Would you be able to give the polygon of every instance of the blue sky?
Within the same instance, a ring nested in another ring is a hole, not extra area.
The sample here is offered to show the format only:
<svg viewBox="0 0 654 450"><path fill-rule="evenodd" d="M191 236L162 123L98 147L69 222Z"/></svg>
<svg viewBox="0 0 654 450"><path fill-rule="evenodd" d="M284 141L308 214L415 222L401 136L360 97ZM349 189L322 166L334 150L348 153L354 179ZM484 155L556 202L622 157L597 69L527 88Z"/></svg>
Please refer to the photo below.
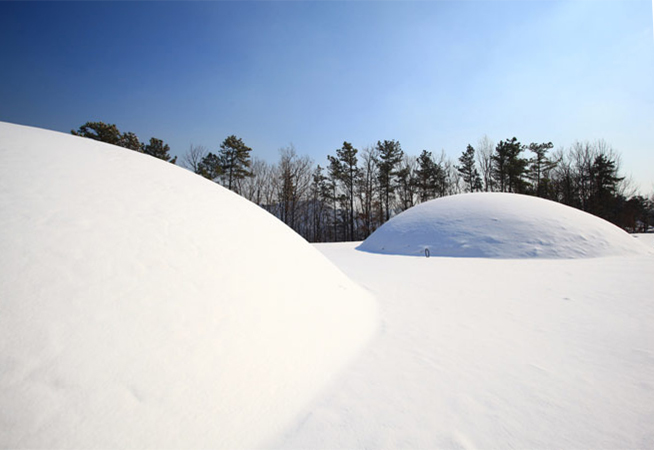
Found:
<svg viewBox="0 0 654 450"><path fill-rule="evenodd" d="M213 2L0 2L0 120L68 132L93 119L117 124L122 131L134 131L143 141L154 135L169 143L174 153L183 154L192 142L215 150L226 136L234 133L253 149L253 154L274 163L280 148L293 143L300 154L309 154L320 164L346 140L360 148L384 139L398 139L407 153L417 155L423 149L458 157L469 142L474 146L484 134L497 141L515 136L523 143L549 141L566 148L576 140L604 139L622 154L624 170L634 176L644 194L654 191L654 42L652 4L649 0L529 1L501 1Z"/></svg>

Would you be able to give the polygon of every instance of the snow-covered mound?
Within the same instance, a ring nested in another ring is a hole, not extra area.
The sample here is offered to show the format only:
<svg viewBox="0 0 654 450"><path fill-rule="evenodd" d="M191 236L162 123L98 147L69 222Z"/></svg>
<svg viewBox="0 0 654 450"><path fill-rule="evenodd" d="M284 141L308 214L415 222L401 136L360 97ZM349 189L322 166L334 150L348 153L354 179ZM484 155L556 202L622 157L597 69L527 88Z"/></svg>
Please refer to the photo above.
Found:
<svg viewBox="0 0 654 450"><path fill-rule="evenodd" d="M530 196L501 193L474 193L440 198L415 206L393 218L377 230L359 246L359 250L377 253L425 256L427 249L431 256L505 258L581 258L646 253L644 246L627 233L607 221L573 208L551 201Z"/></svg>
<svg viewBox="0 0 654 450"><path fill-rule="evenodd" d="M310 245L264 210L217 185L173 165L141 154L88 139L0 122L0 448L238 448L258 446L286 427L299 411L358 352L372 334L376 323L375 302Z"/></svg>

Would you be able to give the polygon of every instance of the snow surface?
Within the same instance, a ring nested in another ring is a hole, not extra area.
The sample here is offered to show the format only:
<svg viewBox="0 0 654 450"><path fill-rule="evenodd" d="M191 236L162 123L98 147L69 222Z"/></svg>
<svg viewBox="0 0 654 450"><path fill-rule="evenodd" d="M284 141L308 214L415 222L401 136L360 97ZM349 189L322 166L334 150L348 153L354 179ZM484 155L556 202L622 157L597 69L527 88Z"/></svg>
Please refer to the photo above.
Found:
<svg viewBox="0 0 654 450"><path fill-rule="evenodd" d="M619 256L504 259L501 241L482 246L493 258L411 257L356 251L356 243L309 245L269 214L226 190L170 164L137 153L72 136L0 123L0 447L5 448L499 448L654 448L654 235L638 235L634 249L620 234L598 234ZM561 255L590 256L588 248L562 251L561 240L551 241ZM548 202L526 209L551 221ZM538 222L532 228L559 237L561 229ZM597 222L592 222L583 232L588 241ZM502 222L506 235L513 224Z"/></svg>
<svg viewBox="0 0 654 450"><path fill-rule="evenodd" d="M624 231L603 219L558 203L530 196L502 193L473 193L440 198L417 205L391 219L365 240L357 249L376 253L424 256L427 248L431 256L508 258L583 258L604 256L649 253L648 249Z"/></svg>
<svg viewBox="0 0 654 450"><path fill-rule="evenodd" d="M264 210L217 185L161 160L84 138L0 122L0 448L248 448L260 445L288 426L300 410L362 349L377 327L376 303L369 294L353 283L313 247Z"/></svg>
<svg viewBox="0 0 654 450"><path fill-rule="evenodd" d="M362 356L282 435L268 444L270 448L465 449L654 449L654 257L650 255L570 259L420 258L355 251L355 243L317 245L343 272L373 293L379 302L382 325L379 334ZM654 246L654 234L638 237Z"/></svg>

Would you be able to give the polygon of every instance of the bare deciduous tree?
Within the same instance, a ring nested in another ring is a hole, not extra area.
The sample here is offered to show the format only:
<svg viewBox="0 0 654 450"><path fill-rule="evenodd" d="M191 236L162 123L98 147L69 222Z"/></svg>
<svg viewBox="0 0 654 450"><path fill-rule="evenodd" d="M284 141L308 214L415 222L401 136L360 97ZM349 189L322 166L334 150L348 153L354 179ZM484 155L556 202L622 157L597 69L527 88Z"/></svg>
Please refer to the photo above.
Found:
<svg viewBox="0 0 654 450"><path fill-rule="evenodd" d="M495 147L494 142L489 139L487 135L484 135L478 142L476 150L477 161L479 165L480 173L483 183L483 187L484 191L488 192L493 190L492 167L492 157Z"/></svg>
<svg viewBox="0 0 654 450"><path fill-rule="evenodd" d="M380 224L380 217L377 213L380 207L376 200L378 197L376 193L379 189L377 168L376 161L378 158L377 149L374 145L362 148L360 160L361 166L361 176L360 176L357 190L359 202L361 207L360 216L362 238L367 238Z"/></svg>
<svg viewBox="0 0 654 450"><path fill-rule="evenodd" d="M181 165L197 174L199 171L200 164L204 157L209 153L205 146L199 145L190 144L189 148L186 153L182 156L181 161Z"/></svg>
<svg viewBox="0 0 654 450"><path fill-rule="evenodd" d="M276 184L277 204L276 211L279 218L302 235L306 235L310 230L303 229L306 221L300 220L304 215L308 215L308 195L311 187L313 162L309 156L298 156L293 144L280 150L280 161L276 169Z"/></svg>
<svg viewBox="0 0 654 450"><path fill-rule="evenodd" d="M418 199L418 186L416 180L416 171L418 166L417 157L404 154L397 170L397 192L399 199L399 204L402 211L406 210L415 205Z"/></svg>
<svg viewBox="0 0 654 450"><path fill-rule="evenodd" d="M252 161L250 168L251 176L241 179L239 185L239 189L242 195L249 200L259 205L268 205L274 203L274 192L271 180L273 173L273 167L265 161L255 157Z"/></svg>

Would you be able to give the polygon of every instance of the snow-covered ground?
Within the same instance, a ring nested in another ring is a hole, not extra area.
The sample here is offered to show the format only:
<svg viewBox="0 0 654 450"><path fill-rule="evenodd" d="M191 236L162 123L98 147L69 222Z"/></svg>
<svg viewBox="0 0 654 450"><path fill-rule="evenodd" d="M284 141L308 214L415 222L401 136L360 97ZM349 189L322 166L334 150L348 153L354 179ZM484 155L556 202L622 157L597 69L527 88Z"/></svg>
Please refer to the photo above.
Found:
<svg viewBox="0 0 654 450"><path fill-rule="evenodd" d="M654 258L648 255L561 260L543 259L424 258L358 252L354 243L317 245L344 273L374 294L380 305L382 324L375 340L354 364L350 366L321 398L312 404L286 433L268 445L274 448L515 448L519 449L654 448ZM640 238L654 247L654 240L650 234Z"/></svg>
<svg viewBox="0 0 654 450"><path fill-rule="evenodd" d="M170 164L134 152L74 136L0 123L0 448L654 448L654 235L629 236L599 220L534 199L515 196L459 196L396 217L357 250L358 243L309 245L268 213L217 185ZM437 256L443 242L462 251L455 257ZM432 258L409 256L423 253L428 244ZM487 215L488 202L499 201Z"/></svg>

